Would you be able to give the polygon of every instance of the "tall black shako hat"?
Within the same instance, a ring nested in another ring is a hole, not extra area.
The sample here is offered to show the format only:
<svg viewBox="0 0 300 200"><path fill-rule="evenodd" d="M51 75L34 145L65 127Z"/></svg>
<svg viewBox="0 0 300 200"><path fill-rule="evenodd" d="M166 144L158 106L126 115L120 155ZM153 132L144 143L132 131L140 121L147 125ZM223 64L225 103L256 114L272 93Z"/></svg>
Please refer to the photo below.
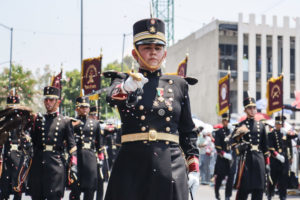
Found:
<svg viewBox="0 0 300 200"><path fill-rule="evenodd" d="M286 117L281 115L277 116L275 118L275 124L282 124L282 121L283 123L286 119Z"/></svg>
<svg viewBox="0 0 300 200"><path fill-rule="evenodd" d="M149 19L144 19L136 22L133 26L133 35L134 45L137 46L143 44L157 44L166 45L165 32L165 25L163 21L159 19L155 18L151 18Z"/></svg>
<svg viewBox="0 0 300 200"><path fill-rule="evenodd" d="M252 106L256 106L256 102L254 98L252 97L246 97L248 98L244 99L243 104L245 109L246 108Z"/></svg>
<svg viewBox="0 0 300 200"><path fill-rule="evenodd" d="M222 115L222 120L229 120L229 113L225 113L223 114Z"/></svg>
<svg viewBox="0 0 300 200"><path fill-rule="evenodd" d="M52 86L48 86L44 88L44 99L60 99L60 89L57 88Z"/></svg>
<svg viewBox="0 0 300 200"><path fill-rule="evenodd" d="M97 111L97 107L96 106L92 106L91 108L90 106L90 113L88 114L93 115L97 115L98 114Z"/></svg>
<svg viewBox="0 0 300 200"><path fill-rule="evenodd" d="M83 97L85 96L81 97L77 97L76 100L76 107L82 107L80 106L85 107L90 107L89 97Z"/></svg>

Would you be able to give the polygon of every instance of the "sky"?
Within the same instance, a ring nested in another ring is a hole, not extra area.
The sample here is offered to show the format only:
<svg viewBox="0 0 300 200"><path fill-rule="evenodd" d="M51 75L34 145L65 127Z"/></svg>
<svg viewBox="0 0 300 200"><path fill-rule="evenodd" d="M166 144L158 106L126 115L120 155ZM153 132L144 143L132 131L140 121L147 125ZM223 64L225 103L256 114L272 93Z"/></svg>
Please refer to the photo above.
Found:
<svg viewBox="0 0 300 200"><path fill-rule="evenodd" d="M59 72L62 65L65 72L75 69L80 70L80 20L81 0L0 0L0 23L9 27L13 27L13 50L12 59L14 64L19 64L28 69L35 71L38 69L43 69L45 65L49 65L54 72ZM149 18L150 14L150 0L83 0L83 58L98 57L102 48L103 56L103 66L116 60L120 62L122 57L123 35L126 34L124 47L125 51L125 55L129 55L132 48L132 27L135 22L141 19ZM261 15L266 15L267 19L267 23L271 24L272 16L277 15L279 27L281 25L283 16L290 16L291 26L293 26L295 17L300 17L300 0L225 0L174 0L174 28L175 42L186 37L212 21L216 19L230 21L238 21L238 13L243 13L246 22L250 13L256 14L257 22L260 22ZM0 73L4 67L9 67L10 51L10 30L5 28L0 25Z"/></svg>

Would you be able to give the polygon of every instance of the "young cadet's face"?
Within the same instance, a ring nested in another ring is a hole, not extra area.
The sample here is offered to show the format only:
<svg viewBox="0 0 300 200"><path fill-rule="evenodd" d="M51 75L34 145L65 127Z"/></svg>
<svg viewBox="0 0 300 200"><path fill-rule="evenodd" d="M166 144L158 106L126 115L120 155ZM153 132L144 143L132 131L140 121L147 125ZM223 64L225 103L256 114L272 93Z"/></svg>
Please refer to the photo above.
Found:
<svg viewBox="0 0 300 200"><path fill-rule="evenodd" d="M87 116L89 114L90 108L87 106L79 106L81 107L77 107L76 110L79 116Z"/></svg>
<svg viewBox="0 0 300 200"><path fill-rule="evenodd" d="M145 45L140 45L138 46L138 50L141 56L145 61L148 64L152 66L156 66L160 64L162 60L166 57L166 51L163 45L153 44L143 44ZM132 53L134 57L138 62L142 68L145 67L142 61L138 58L137 54L136 54L133 49L133 53Z"/></svg>
<svg viewBox="0 0 300 200"><path fill-rule="evenodd" d="M59 106L60 102L60 100L56 99L47 98L45 99L44 100L44 104L47 111L47 113L51 113L56 111Z"/></svg>
<svg viewBox="0 0 300 200"><path fill-rule="evenodd" d="M257 113L257 111L256 106L250 106L245 109L245 113L246 113L248 118L254 118L256 113Z"/></svg>

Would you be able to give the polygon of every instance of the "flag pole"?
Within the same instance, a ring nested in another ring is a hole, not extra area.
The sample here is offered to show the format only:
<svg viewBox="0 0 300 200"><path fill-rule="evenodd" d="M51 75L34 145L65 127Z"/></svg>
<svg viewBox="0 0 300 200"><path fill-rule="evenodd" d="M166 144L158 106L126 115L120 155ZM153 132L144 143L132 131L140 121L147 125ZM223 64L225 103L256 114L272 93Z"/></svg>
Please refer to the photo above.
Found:
<svg viewBox="0 0 300 200"><path fill-rule="evenodd" d="M229 118L228 123L230 120L231 116L231 112L232 106L230 100L230 84L231 74L230 65L228 65L228 77L229 75L228 80L228 96L229 94L228 99L229 102L228 103L229 109L229 113L228 111Z"/></svg>

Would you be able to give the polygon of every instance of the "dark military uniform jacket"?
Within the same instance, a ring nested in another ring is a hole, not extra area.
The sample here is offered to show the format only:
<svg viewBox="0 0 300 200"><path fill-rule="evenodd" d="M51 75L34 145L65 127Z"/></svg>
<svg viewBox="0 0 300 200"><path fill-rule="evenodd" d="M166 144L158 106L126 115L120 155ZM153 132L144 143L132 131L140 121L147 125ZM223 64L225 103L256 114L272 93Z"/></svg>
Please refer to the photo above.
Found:
<svg viewBox="0 0 300 200"><path fill-rule="evenodd" d="M104 145L108 146L107 147L108 158L109 166L112 166L115 160L119 149L121 145L121 134L120 130L115 127L116 126L111 125L110 127L106 127L103 132L104 132Z"/></svg>
<svg viewBox="0 0 300 200"><path fill-rule="evenodd" d="M34 151L34 155L32 161L32 166L30 172L29 182L30 192L31 195L37 197L47 197L51 196L62 197L64 194L66 171L66 162L64 158L64 149L66 144L69 152L76 152L76 146L74 137L73 128L70 119L61 115L57 113L52 113L37 117L33 130L31 134L33 145Z"/></svg>
<svg viewBox="0 0 300 200"><path fill-rule="evenodd" d="M162 75L160 69L152 73L148 71L140 69L140 72L150 81L144 85L142 94L137 94L134 92L125 100L119 100L114 98L120 91L118 87L128 76L119 76L114 79L112 83L110 92L108 92L107 100L111 106L117 105L119 111L122 123L122 135L138 133L146 133L151 130L180 136L180 147L177 143L162 141L141 141L122 143L119 153L114 165L108 186L105 199L110 200L128 199L133 200L171 200L175 199L180 200L184 200L188 199L187 175L185 161L181 149L184 151L186 157L193 156L198 156L198 150L196 146L197 133L193 129L195 127L192 120L188 92L188 84L182 77L167 75ZM130 105L125 101L130 102L136 95L137 103Z"/></svg>
<svg viewBox="0 0 300 200"><path fill-rule="evenodd" d="M102 146L102 140L100 130L100 124L98 120L96 120L81 116L77 117L82 123L74 127L74 131L77 148L77 152L79 176L80 188L82 189L97 190L97 154L101 151L100 149Z"/></svg>
<svg viewBox="0 0 300 200"><path fill-rule="evenodd" d="M269 149L271 153L270 162L271 172L274 171L281 172L287 175L288 175L289 165L289 161L292 157L292 144L291 139L293 138L289 135L284 135L279 129L279 131L275 129L273 131L268 134L269 144ZM278 153L285 157L285 163L281 163L278 159L274 158L276 153Z"/></svg>
<svg viewBox="0 0 300 200"><path fill-rule="evenodd" d="M229 129L226 127L218 129L215 133L215 147L217 151L218 154L215 166L215 169L214 174L218 175L225 174L223 175L228 175L230 172L230 166L231 162L227 159L223 158L222 153L223 152L227 153L231 153L231 148L225 140L226 137L230 136L230 129Z"/></svg>
<svg viewBox="0 0 300 200"><path fill-rule="evenodd" d="M2 175L0 180L0 184L2 195L2 197L4 197L8 198L8 194L9 195L13 193L13 186L17 186L18 171L18 167L20 162L21 154L20 144L20 140L17 134L21 130L15 129L8 133L8 138L5 144L4 143L3 164L3 168Z"/></svg>
<svg viewBox="0 0 300 200"><path fill-rule="evenodd" d="M249 148L244 152L239 152L237 150L236 154L242 157L240 158L245 160L245 167L242 176L240 189L245 190L260 189L260 190L264 188L265 178L265 157L269 156L267 137L264 124L260 122L253 119L248 118L240 123L237 127L244 125L251 131L242 137L242 140L249 143ZM236 142L241 142L240 140ZM239 171L237 173L239 176ZM241 170L240 167L238 170Z"/></svg>

